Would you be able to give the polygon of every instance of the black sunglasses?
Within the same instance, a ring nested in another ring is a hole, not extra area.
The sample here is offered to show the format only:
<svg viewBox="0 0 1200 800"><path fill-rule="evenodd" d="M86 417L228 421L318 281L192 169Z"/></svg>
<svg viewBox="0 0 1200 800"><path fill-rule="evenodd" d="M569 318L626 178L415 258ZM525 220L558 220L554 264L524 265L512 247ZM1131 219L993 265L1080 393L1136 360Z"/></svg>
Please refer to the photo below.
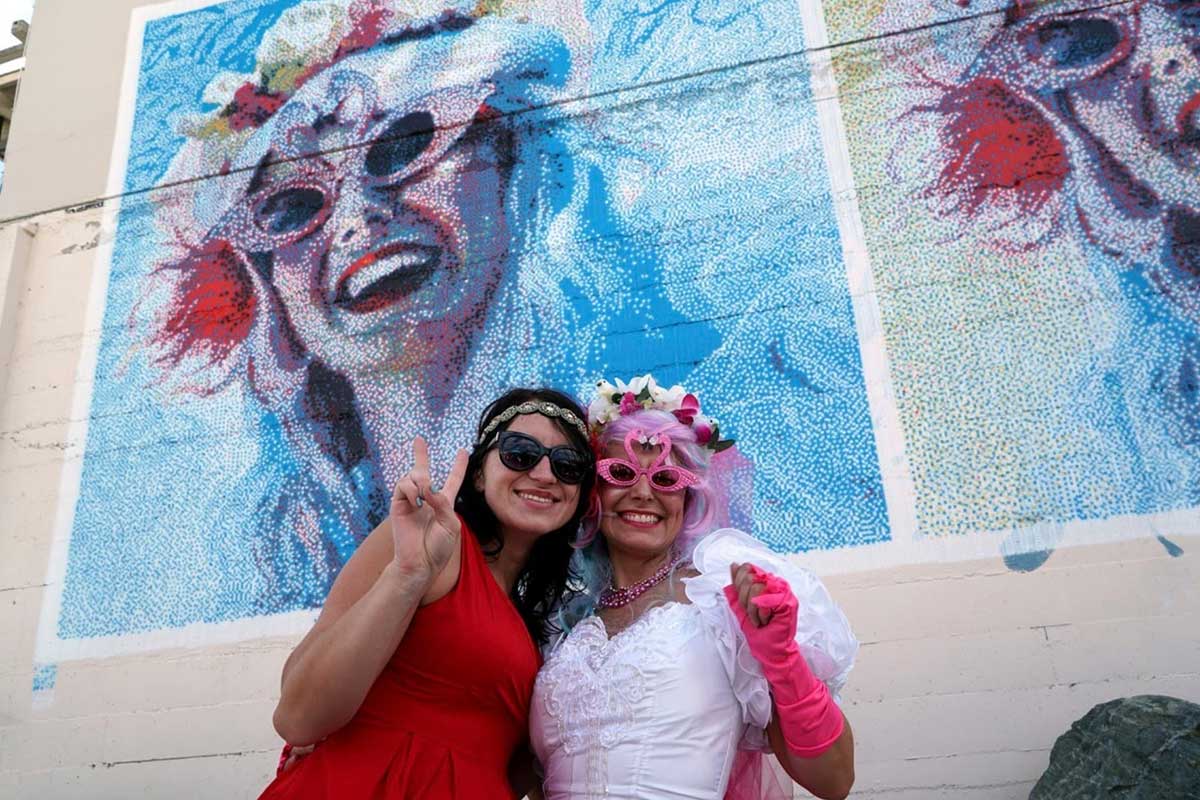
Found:
<svg viewBox="0 0 1200 800"><path fill-rule="evenodd" d="M529 471L539 463L544 456L549 456L551 470L554 476L563 483L575 485L583 482L593 468L591 454L567 445L561 445L546 449L538 440L522 433L510 431L501 431L495 443L501 463L511 470L521 472Z"/></svg>

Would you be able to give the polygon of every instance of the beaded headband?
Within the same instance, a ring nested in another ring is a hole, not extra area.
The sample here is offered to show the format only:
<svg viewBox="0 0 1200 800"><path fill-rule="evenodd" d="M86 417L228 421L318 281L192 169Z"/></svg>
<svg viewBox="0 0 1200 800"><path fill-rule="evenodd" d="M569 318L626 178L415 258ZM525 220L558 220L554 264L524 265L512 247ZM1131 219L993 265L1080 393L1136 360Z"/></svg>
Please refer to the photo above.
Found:
<svg viewBox="0 0 1200 800"><path fill-rule="evenodd" d="M519 415L538 413L547 417L558 418L576 428L585 439L588 437L588 430L585 424L576 413L547 401L527 401L507 408L492 419L481 433L477 441L476 446L482 445L498 427Z"/></svg>
<svg viewBox="0 0 1200 800"><path fill-rule="evenodd" d="M658 385L650 374L632 378L628 384L617 378L614 385L605 380L597 381L596 393L587 408L588 421L593 432L598 433L604 426L622 416L644 410L661 410L672 414L681 423L690 427L695 431L698 443L714 452L720 452L734 445L734 440L720 438L720 430L717 421L701 414L699 399L679 385L666 389Z"/></svg>

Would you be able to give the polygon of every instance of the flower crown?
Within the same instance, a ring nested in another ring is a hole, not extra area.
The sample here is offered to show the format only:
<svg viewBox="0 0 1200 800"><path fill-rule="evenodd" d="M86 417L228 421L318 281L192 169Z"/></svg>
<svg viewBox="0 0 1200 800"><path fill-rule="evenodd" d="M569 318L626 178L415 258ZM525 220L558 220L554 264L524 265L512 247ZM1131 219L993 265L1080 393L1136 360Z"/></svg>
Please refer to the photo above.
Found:
<svg viewBox="0 0 1200 800"><path fill-rule="evenodd" d="M628 384L616 378L615 386L606 380L599 380L596 385L596 392L587 409L588 422L594 434L604 426L622 416L644 410L661 410L673 414L678 421L693 428L699 443L715 452L720 452L734 445L734 439L721 439L717 420L701 415L699 399L679 385L666 389L659 386L650 374L632 378Z"/></svg>

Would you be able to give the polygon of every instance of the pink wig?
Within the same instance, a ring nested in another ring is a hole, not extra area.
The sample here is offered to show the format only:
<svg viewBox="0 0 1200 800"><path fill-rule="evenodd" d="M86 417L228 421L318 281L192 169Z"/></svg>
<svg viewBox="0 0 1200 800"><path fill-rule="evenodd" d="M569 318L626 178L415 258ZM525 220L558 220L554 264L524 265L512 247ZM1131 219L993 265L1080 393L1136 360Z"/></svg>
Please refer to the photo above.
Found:
<svg viewBox="0 0 1200 800"><path fill-rule="evenodd" d="M696 543L710 528L714 515L714 509L719 493L713 485L709 469L711 452L700 444L693 428L680 422L673 414L660 410L640 410L620 417L601 428L596 441L597 452L602 452L612 442L622 442L630 431L640 430L647 435L664 433L671 439L671 451L667 462L694 472L701 478L700 482L686 489L683 524L676 541L676 550L683 555L689 553ZM603 510L597 493L587 516L582 523L578 547L585 547L591 543L600 527Z"/></svg>

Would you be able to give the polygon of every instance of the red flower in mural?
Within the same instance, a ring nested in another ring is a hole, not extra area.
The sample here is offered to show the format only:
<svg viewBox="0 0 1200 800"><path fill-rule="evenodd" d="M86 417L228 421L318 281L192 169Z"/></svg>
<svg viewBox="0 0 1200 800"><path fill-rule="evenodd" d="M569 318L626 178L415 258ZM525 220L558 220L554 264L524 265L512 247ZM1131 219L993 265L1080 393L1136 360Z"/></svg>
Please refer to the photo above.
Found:
<svg viewBox="0 0 1200 800"><path fill-rule="evenodd" d="M917 183L916 196L928 205L936 219L963 223L949 226L951 239L970 231L988 231L993 245L1003 250L1020 252L1041 244L1063 227L1067 205L1066 185L1073 169L1067 144L1041 105L1002 78L989 74L966 78L960 83L944 83L921 75L921 87L927 99L910 107L899 119L900 132L888 167L896 181Z"/></svg>
<svg viewBox="0 0 1200 800"><path fill-rule="evenodd" d="M199 357L206 366L215 366L227 360L236 347L246 339L253 323L257 300L246 264L233 246L225 239L215 239L199 246L181 260L158 267L154 276L170 280L173 288L173 300L162 310L154 343L162 349L156 361L163 366L174 366L191 357Z"/></svg>
<svg viewBox="0 0 1200 800"><path fill-rule="evenodd" d="M272 93L252 83L246 83L237 90L232 101L227 105L223 112L231 129L235 132L262 125L283 105L285 98L279 94Z"/></svg>

